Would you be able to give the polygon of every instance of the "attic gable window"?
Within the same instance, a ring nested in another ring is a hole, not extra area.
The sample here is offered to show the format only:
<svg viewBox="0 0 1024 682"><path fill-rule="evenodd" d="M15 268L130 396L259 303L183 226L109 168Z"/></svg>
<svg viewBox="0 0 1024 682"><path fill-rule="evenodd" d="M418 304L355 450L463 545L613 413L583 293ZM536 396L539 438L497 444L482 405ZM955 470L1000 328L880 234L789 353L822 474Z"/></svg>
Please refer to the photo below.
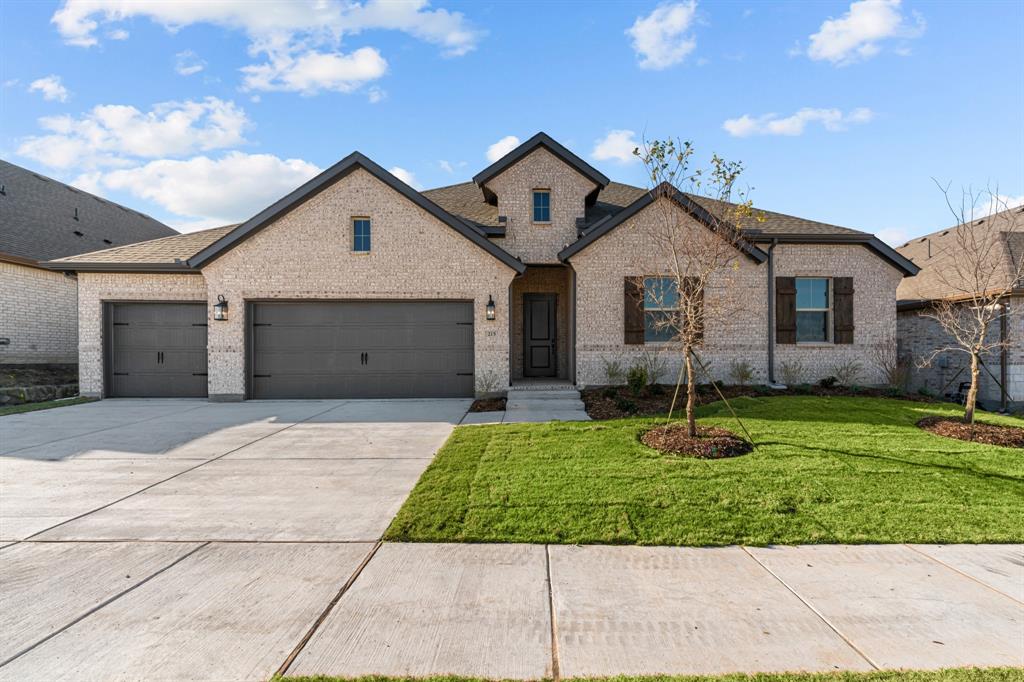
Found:
<svg viewBox="0 0 1024 682"><path fill-rule="evenodd" d="M368 253L371 249L371 222L369 218L363 217L358 218L353 218L352 222L353 226L353 251L359 253Z"/></svg>
<svg viewBox="0 0 1024 682"><path fill-rule="evenodd" d="M544 189L535 189L532 194L533 198L533 223L547 223L551 221L550 212L550 190Z"/></svg>

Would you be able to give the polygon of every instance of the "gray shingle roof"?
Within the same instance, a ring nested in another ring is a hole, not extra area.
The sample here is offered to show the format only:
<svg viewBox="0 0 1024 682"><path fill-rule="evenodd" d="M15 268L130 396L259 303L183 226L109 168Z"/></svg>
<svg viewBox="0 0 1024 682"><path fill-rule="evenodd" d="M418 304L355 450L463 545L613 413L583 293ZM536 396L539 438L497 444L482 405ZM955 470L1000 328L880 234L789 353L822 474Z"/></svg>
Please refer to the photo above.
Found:
<svg viewBox="0 0 1024 682"><path fill-rule="evenodd" d="M66 263L70 264L81 263L129 263L152 264L172 264L185 261L212 244L235 228L238 224L233 224L190 233L182 234L96 251L54 260L54 264Z"/></svg>
<svg viewBox="0 0 1024 682"><path fill-rule="evenodd" d="M0 159L0 184L3 188L0 198L0 253L31 261L42 261L178 234L175 230L148 216L7 162Z"/></svg>
<svg viewBox="0 0 1024 682"><path fill-rule="evenodd" d="M498 209L486 201L480 188L472 182L458 184L424 191L423 194L449 212L479 225L497 226ZM809 236L830 235L856 235L865 233L856 230L761 209L755 206L755 210L763 215L765 220L752 225L743 232L754 239L762 236L766 239L778 234L800 234ZM586 208L586 224L590 225L607 216L613 216L644 195L648 189L617 182L611 182L599 192L594 203ZM724 203L690 194L686 195L713 213L725 206Z"/></svg>
<svg viewBox="0 0 1024 682"><path fill-rule="evenodd" d="M897 301L923 301L963 296L975 286L956 281L959 273L948 265L957 255L960 248L959 232L972 229L974 240L984 251L990 262L985 272L992 272L991 285L1000 289L1010 284L1019 267L1020 260L1024 255L1024 207L1018 207L919 237L896 249L896 251L922 269L916 276L902 280L897 290Z"/></svg>

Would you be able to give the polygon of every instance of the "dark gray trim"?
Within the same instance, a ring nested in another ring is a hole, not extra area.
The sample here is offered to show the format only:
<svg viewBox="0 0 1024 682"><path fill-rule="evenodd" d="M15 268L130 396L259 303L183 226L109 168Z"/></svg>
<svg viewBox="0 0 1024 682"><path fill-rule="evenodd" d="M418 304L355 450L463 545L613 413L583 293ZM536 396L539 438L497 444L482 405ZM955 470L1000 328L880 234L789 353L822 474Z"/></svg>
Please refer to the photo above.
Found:
<svg viewBox="0 0 1024 682"><path fill-rule="evenodd" d="M56 271L85 272L138 273L201 273L198 269L190 267L185 263L113 263L95 262L91 263L50 261L39 264L41 268Z"/></svg>
<svg viewBox="0 0 1024 682"><path fill-rule="evenodd" d="M775 234L762 233L750 236L751 241L757 243L765 243L775 241L779 243L841 244L861 244L875 252L907 276L915 276L921 269L911 261L873 235L868 233L828 234L781 233Z"/></svg>
<svg viewBox="0 0 1024 682"><path fill-rule="evenodd" d="M513 150L474 176L472 181L481 187L539 147L543 147L583 176L602 188L606 187L611 180L545 133L539 132L521 144Z"/></svg>
<svg viewBox="0 0 1024 682"><path fill-rule="evenodd" d="M269 225L286 213L323 191L358 168L362 168L409 200L465 237L520 274L525 270L525 266L510 254L488 240L481 231L472 228L403 182L361 153L355 151L339 162L265 209L189 259L187 264L193 268L201 268Z"/></svg>
<svg viewBox="0 0 1024 682"><path fill-rule="evenodd" d="M664 196L672 199L693 217L710 228L717 224L729 230L736 231L736 227L724 221L718 221L702 207L678 189L667 183L663 183L657 187L645 193L635 201L616 214L609 220L600 221L586 231L582 237L559 252L558 258L565 263L574 255L613 230L621 224L655 202L657 197ZM765 252L742 237L738 243L740 251L757 263L764 263L767 258Z"/></svg>
<svg viewBox="0 0 1024 682"><path fill-rule="evenodd" d="M773 250L778 243L773 240L767 250L767 267L768 287L767 307L768 341L767 345L768 357L768 384L775 384L775 312L775 284Z"/></svg>

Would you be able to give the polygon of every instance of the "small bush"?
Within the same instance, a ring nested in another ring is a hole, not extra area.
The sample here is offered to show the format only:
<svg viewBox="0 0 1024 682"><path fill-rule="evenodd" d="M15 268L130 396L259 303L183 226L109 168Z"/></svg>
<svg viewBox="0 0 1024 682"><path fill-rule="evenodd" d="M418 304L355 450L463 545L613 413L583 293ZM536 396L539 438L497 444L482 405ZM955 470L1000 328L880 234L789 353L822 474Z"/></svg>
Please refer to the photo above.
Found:
<svg viewBox="0 0 1024 682"><path fill-rule="evenodd" d="M653 383L648 386L648 392L653 396L662 396L665 392L665 387L661 384L657 383Z"/></svg>
<svg viewBox="0 0 1024 682"><path fill-rule="evenodd" d="M646 372L647 384L655 384L659 382L666 371L667 365L664 355L661 351L644 349L637 363L643 366Z"/></svg>
<svg viewBox="0 0 1024 682"><path fill-rule="evenodd" d="M616 408L625 413L633 413L637 412L638 408L637 404L629 399L621 398L616 400Z"/></svg>
<svg viewBox="0 0 1024 682"><path fill-rule="evenodd" d="M479 395L490 395L495 393L501 383L497 372L490 370L485 370L477 372L476 381L476 390Z"/></svg>
<svg viewBox="0 0 1024 682"><path fill-rule="evenodd" d="M921 396L929 398L934 397L933 392L926 387L920 387L917 392Z"/></svg>
<svg viewBox="0 0 1024 682"><path fill-rule="evenodd" d="M835 364L833 367L832 373L835 377L840 385L850 387L857 384L863 372L863 367L860 362L851 359Z"/></svg>
<svg viewBox="0 0 1024 682"><path fill-rule="evenodd" d="M822 388L833 388L839 381L837 377L833 376L829 376L821 379L818 383Z"/></svg>
<svg viewBox="0 0 1024 682"><path fill-rule="evenodd" d="M627 374L627 384L631 393L635 396L639 396L642 391L648 384L648 375L647 368L641 364L636 364L630 368Z"/></svg>
<svg viewBox="0 0 1024 682"><path fill-rule="evenodd" d="M613 387L610 386L603 389L602 393L603 397L611 399L615 399L618 395L618 391Z"/></svg>
<svg viewBox="0 0 1024 682"><path fill-rule="evenodd" d="M780 366L780 371L781 377L784 383L789 386L795 385L800 383L804 374L804 369L802 363L796 360L784 362Z"/></svg>
<svg viewBox="0 0 1024 682"><path fill-rule="evenodd" d="M753 369L747 361L736 361L734 360L730 362L729 375L734 384L742 387L747 385L751 380L753 376Z"/></svg>
<svg viewBox="0 0 1024 682"><path fill-rule="evenodd" d="M621 385L625 383L626 370L621 359L617 357L612 358L603 358L602 361L604 367L604 371L610 385Z"/></svg>

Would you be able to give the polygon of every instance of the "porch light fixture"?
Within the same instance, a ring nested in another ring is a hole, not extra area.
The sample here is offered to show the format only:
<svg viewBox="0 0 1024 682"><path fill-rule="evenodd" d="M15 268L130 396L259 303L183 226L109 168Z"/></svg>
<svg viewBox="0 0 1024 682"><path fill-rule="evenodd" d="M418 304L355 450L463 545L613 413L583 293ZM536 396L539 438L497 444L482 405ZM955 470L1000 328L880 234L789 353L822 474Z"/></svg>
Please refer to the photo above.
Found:
<svg viewBox="0 0 1024 682"><path fill-rule="evenodd" d="M489 295L489 299L486 305L486 319L490 321L494 321L496 316L495 307L495 302L493 301L493 297Z"/></svg>
<svg viewBox="0 0 1024 682"><path fill-rule="evenodd" d="M219 321L226 321L228 318L228 303L223 295L218 295L218 302L213 306L214 316L214 320Z"/></svg>

